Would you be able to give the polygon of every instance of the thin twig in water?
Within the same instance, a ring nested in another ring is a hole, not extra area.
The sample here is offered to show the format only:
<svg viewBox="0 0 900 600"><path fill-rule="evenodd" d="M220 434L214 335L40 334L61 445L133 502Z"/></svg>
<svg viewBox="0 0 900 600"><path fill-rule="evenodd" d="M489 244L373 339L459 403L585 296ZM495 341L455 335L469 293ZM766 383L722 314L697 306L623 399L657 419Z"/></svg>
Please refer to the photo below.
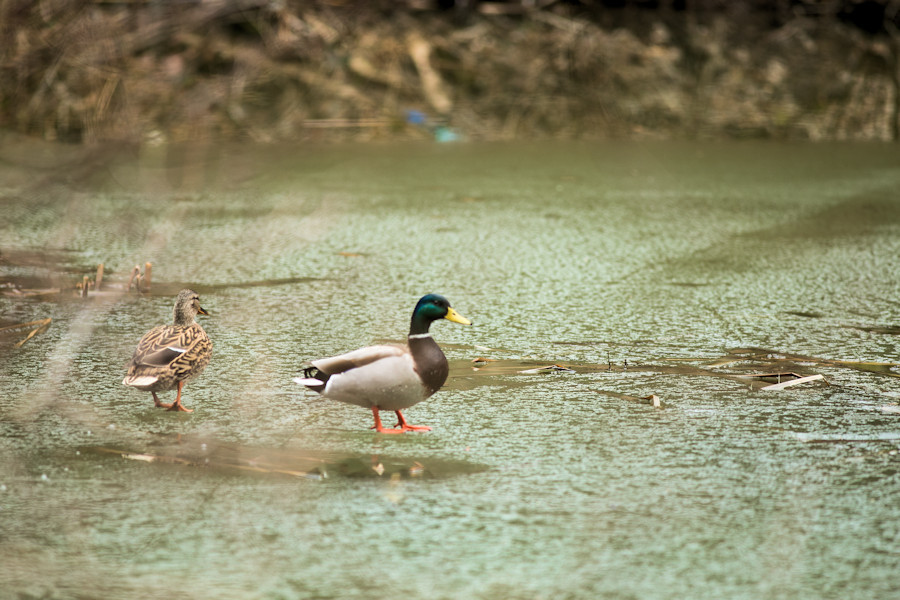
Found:
<svg viewBox="0 0 900 600"><path fill-rule="evenodd" d="M50 325L53 319L49 318L39 320L10 326L0 327L0 333L7 332L11 332L19 329L32 328L25 338L13 345L18 348L25 344L29 340L36 335L45 331Z"/></svg>

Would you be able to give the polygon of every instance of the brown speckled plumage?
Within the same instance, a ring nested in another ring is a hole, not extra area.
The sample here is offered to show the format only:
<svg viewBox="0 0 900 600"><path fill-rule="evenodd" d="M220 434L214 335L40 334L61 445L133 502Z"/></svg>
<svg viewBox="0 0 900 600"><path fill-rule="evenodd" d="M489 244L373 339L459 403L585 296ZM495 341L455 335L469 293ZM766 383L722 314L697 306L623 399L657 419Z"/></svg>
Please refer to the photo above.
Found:
<svg viewBox="0 0 900 600"><path fill-rule="evenodd" d="M212 350L212 343L204 330L194 319L197 314L209 314L199 305L199 296L191 290L182 290L176 299L174 311L174 324L154 327L142 337L127 368L127 374L122 383L152 393L156 406L191 412L181 406L181 390L187 381L199 375L209 363ZM156 392L172 390L177 388L178 392L175 402L171 404L162 404L156 396Z"/></svg>

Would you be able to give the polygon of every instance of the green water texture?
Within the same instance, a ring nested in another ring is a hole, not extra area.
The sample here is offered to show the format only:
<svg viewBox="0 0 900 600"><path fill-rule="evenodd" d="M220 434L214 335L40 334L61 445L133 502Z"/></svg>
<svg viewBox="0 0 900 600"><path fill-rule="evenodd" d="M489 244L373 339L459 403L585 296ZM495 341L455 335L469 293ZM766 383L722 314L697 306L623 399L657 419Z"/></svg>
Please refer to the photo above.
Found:
<svg viewBox="0 0 900 600"><path fill-rule="evenodd" d="M125 280L132 265L153 262L153 294L78 298L0 298L4 324L51 317L53 326L18 349L0 348L0 598L410 598L415 599L900 598L900 422L898 369L863 370L834 361L899 362L895 327L900 321L900 153L894 145L735 143L606 143L350 145L278 149L228 148L174 173L161 148L115 164L102 188L7 184L3 190L0 252L50 252L78 279L103 262L111 284ZM441 392L405 413L411 423L431 425L434 431L393 436L374 434L369 411L319 398L291 382L306 361L405 336L415 300L427 292L442 293L474 326L437 322L431 329L451 361L451 376ZM196 289L211 316L200 320L215 345L208 370L184 388L189 415L155 410L149 395L123 386L124 366L143 332L170 319L174 295L182 285ZM677 366L726 370L739 365L710 366L735 347L815 357L797 366L829 381L771 392ZM249 464L265 452L350 458L364 474L330 466L302 476L203 466L202 452L225 443ZM202 457L190 464L128 460L101 447L146 454L193 443ZM369 464L423 465L421 476L368 470ZM44 267L5 263L5 276L38 277ZM569 365L575 372L521 373L532 366ZM657 394L664 409L629 400ZM476 358L496 359L498 368L477 370Z"/></svg>

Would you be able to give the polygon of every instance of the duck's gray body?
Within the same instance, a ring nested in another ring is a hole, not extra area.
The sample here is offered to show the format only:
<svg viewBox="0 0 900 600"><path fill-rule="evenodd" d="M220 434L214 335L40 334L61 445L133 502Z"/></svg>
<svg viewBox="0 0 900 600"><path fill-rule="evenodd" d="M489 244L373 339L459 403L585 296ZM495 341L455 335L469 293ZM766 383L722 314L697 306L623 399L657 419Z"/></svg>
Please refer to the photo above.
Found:
<svg viewBox="0 0 900 600"><path fill-rule="evenodd" d="M294 381L330 399L371 409L374 415L376 431L383 433L400 433L404 431L423 431L431 428L408 425L400 411L423 401L439 390L448 377L449 367L446 357L429 332L430 323L438 319L446 319L463 324L471 324L469 320L458 314L442 296L430 294L421 298L413 313L407 345L380 345L367 347L333 357L314 360L305 371L305 377L297 377ZM383 429L378 413L381 410L395 411L401 429Z"/></svg>
<svg viewBox="0 0 900 600"><path fill-rule="evenodd" d="M411 336L406 347L393 345L381 345L362 348L342 355L312 361L312 365L327 376L327 381L311 378L302 379L298 382L330 399L367 408L395 411L409 408L434 394L445 382L449 372L449 367L445 356L430 334Z"/></svg>

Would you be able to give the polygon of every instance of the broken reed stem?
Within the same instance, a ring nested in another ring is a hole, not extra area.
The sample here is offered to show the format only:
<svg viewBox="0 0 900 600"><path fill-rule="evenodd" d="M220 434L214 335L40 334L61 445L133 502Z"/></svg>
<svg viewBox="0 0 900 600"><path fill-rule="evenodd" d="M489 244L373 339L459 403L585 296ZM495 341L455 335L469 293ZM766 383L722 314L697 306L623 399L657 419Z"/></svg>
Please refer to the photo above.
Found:
<svg viewBox="0 0 900 600"><path fill-rule="evenodd" d="M133 285L137 288L139 277L140 269L138 265L135 265L132 270L131 273L127 289L130 291Z"/></svg>
<svg viewBox="0 0 900 600"><path fill-rule="evenodd" d="M98 266L96 275L95 284L95 290L100 291L103 279L104 269L104 264L100 263Z"/></svg>
<svg viewBox="0 0 900 600"><path fill-rule="evenodd" d="M151 286L151 282L152 264L146 261L142 288L142 291L149 291Z"/></svg>
<svg viewBox="0 0 900 600"><path fill-rule="evenodd" d="M135 265L132 269L127 288L130 291L133 287L138 293L148 292L151 286L152 272L152 263L146 261L143 275L140 271L140 265Z"/></svg>

